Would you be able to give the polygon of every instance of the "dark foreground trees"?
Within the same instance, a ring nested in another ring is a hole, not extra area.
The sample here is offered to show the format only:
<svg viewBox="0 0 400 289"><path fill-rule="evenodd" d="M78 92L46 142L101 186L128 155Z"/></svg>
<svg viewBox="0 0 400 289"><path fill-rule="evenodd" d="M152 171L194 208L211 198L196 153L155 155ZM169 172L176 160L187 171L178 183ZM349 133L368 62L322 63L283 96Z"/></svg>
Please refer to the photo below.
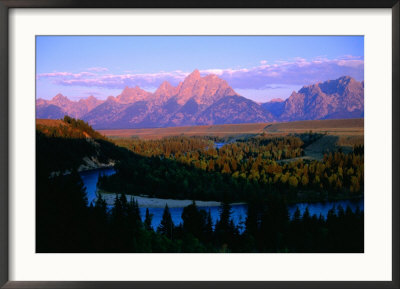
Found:
<svg viewBox="0 0 400 289"><path fill-rule="evenodd" d="M37 189L37 248L37 252L114 252L118 253L135 252L363 252L364 219L362 211L351 212L350 208L332 208L326 219L319 216L311 216L307 209L302 216L298 210L290 219L285 201L277 195L271 193L267 198L248 203L248 212L244 228L240 229L232 222L231 207L225 202L221 208L219 220L213 225L209 212L199 209L195 202L183 210L182 216L183 224L173 224L169 207L165 208L160 226L154 231L151 225L151 216L147 210L144 223L141 219L137 202L123 195L118 195L111 209L101 197L88 207L84 188L78 173L73 172L68 175L49 178L38 176Z"/></svg>

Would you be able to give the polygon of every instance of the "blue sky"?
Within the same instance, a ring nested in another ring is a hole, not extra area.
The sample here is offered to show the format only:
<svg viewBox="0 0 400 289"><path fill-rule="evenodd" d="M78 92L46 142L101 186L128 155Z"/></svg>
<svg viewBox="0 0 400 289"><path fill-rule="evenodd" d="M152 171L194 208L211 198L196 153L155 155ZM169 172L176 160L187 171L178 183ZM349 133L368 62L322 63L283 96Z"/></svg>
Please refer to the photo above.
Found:
<svg viewBox="0 0 400 289"><path fill-rule="evenodd" d="M199 69L202 75L213 73L224 79L240 94L256 101L262 102L278 97L287 98L293 90L298 90L304 85L335 78L345 75L349 75L361 81L364 76L364 41L362 36L36 36L36 63L37 85L36 97L48 99L59 93L75 99L92 95L103 99L110 95L118 95L125 86L138 86L153 92L162 81L167 80L176 85L189 73L195 69Z"/></svg>

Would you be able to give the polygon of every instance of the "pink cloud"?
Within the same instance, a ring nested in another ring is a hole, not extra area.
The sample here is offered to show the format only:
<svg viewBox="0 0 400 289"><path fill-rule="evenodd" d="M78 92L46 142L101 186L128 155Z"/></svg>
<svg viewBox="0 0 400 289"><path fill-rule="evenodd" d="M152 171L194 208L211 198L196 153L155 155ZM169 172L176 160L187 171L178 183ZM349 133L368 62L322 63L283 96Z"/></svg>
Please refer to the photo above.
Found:
<svg viewBox="0 0 400 289"><path fill-rule="evenodd" d="M263 89L271 84L290 85L304 85L348 75L360 80L364 80L364 60L360 57L350 56L346 55L337 59L328 59L324 57L318 57L309 60L302 58L278 61L267 65L267 60L261 61L261 65L247 68L229 68L223 69L219 68L200 70L201 75L211 74L215 74L224 79L235 89ZM104 74L89 72L72 73L68 72L55 72L38 74L37 78L40 79L48 78L53 82L60 85L71 86L114 88L122 89L126 86L156 87L164 81L168 81L175 86L186 77L190 72L186 72L179 70L167 72L163 71L155 73L136 73L114 74L110 73ZM97 72L103 72L106 70L92 71Z"/></svg>
<svg viewBox="0 0 400 289"><path fill-rule="evenodd" d="M61 77L67 77L80 78L86 76L95 76L96 74L89 72L72 73L68 72L54 72L50 73L43 73L38 75L38 78L47 77L56 77L54 78Z"/></svg>

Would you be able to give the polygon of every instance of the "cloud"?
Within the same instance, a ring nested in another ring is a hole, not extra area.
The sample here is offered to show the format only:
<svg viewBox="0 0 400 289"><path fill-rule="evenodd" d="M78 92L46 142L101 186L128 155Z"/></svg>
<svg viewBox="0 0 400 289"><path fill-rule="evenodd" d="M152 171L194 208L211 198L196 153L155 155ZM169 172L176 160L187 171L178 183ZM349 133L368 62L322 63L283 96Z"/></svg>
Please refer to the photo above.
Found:
<svg viewBox="0 0 400 289"><path fill-rule="evenodd" d="M157 87L162 82L166 80L176 85L188 75L188 73L177 70L178 71L141 74L133 74L129 73L125 74L97 74L84 72L80 73L59 72L43 73L38 75L38 79L49 78L55 84L67 86L99 87L108 88L123 88L127 86L153 87Z"/></svg>
<svg viewBox="0 0 400 289"><path fill-rule="evenodd" d="M53 72L49 73L43 73L38 75L38 78L47 77L52 77L56 78L61 77L65 77L80 78L88 76L95 76L96 74L89 72L72 73L68 72Z"/></svg>
<svg viewBox="0 0 400 289"><path fill-rule="evenodd" d="M104 67L92 67L87 69L88 71L103 72L109 71L109 69Z"/></svg>
<svg viewBox="0 0 400 289"><path fill-rule="evenodd" d="M275 89L271 86L301 86L331 79L335 79L344 75L348 75L360 80L364 80L364 61L362 57L348 55L333 59L328 59L323 56L314 58L309 60L304 58L296 58L288 60L281 60L270 63L265 60L261 61L259 66L244 68L229 68L223 69L219 68L200 70L201 75L211 74L215 74L224 79L235 89ZM102 73L93 73L105 71L95 71L92 67L91 72L69 73L71 72L58 72L44 73L37 75L37 79L49 79L55 84L67 86L96 87L114 89L121 89L126 86L153 87L157 87L164 81L168 81L175 86L191 72L178 70L167 72L163 71L155 73L126 73L122 74Z"/></svg>
<svg viewBox="0 0 400 289"><path fill-rule="evenodd" d="M213 71L217 72L218 76L226 80L233 88L242 89L265 89L272 84L277 85L305 85L332 79L336 79L345 75L351 76L359 80L364 80L364 60L359 58L351 57L343 57L335 59L328 59L320 57L308 60L303 58L297 58L290 60L283 60L246 69L226 69L222 70L210 69L199 72L204 73Z"/></svg>

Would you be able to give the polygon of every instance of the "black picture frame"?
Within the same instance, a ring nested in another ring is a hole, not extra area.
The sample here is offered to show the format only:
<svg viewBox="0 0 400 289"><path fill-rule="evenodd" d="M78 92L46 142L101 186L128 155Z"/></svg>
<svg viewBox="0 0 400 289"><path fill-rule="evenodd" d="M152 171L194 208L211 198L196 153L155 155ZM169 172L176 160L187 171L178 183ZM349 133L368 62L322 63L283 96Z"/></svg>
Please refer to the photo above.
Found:
<svg viewBox="0 0 400 289"><path fill-rule="evenodd" d="M0 288L117 288L236 288L361 288L399 288L399 178L394 176L399 176L399 117L400 113L399 106L399 56L400 52L399 41L399 20L400 4L399 0L273 0L266 1L258 0L221 0L217 1L211 0L194 1L180 0L167 1L163 0L140 0L134 1L116 0L0 0ZM9 102L8 87L8 16L10 8L132 8L275 8L392 8L392 177L392 281L355 281L351 282L343 281L285 281L279 282L243 281L239 282L227 281L214 282L204 281L199 282L191 281L173 281L163 282L159 281L139 282L99 282L95 281L87 282L77 282L73 281L61 282L35 281L31 282L9 281L9 243L8 239L9 227L9 211L8 206L9 192L8 181L10 164L8 160L9 144L9 115L8 106Z"/></svg>

